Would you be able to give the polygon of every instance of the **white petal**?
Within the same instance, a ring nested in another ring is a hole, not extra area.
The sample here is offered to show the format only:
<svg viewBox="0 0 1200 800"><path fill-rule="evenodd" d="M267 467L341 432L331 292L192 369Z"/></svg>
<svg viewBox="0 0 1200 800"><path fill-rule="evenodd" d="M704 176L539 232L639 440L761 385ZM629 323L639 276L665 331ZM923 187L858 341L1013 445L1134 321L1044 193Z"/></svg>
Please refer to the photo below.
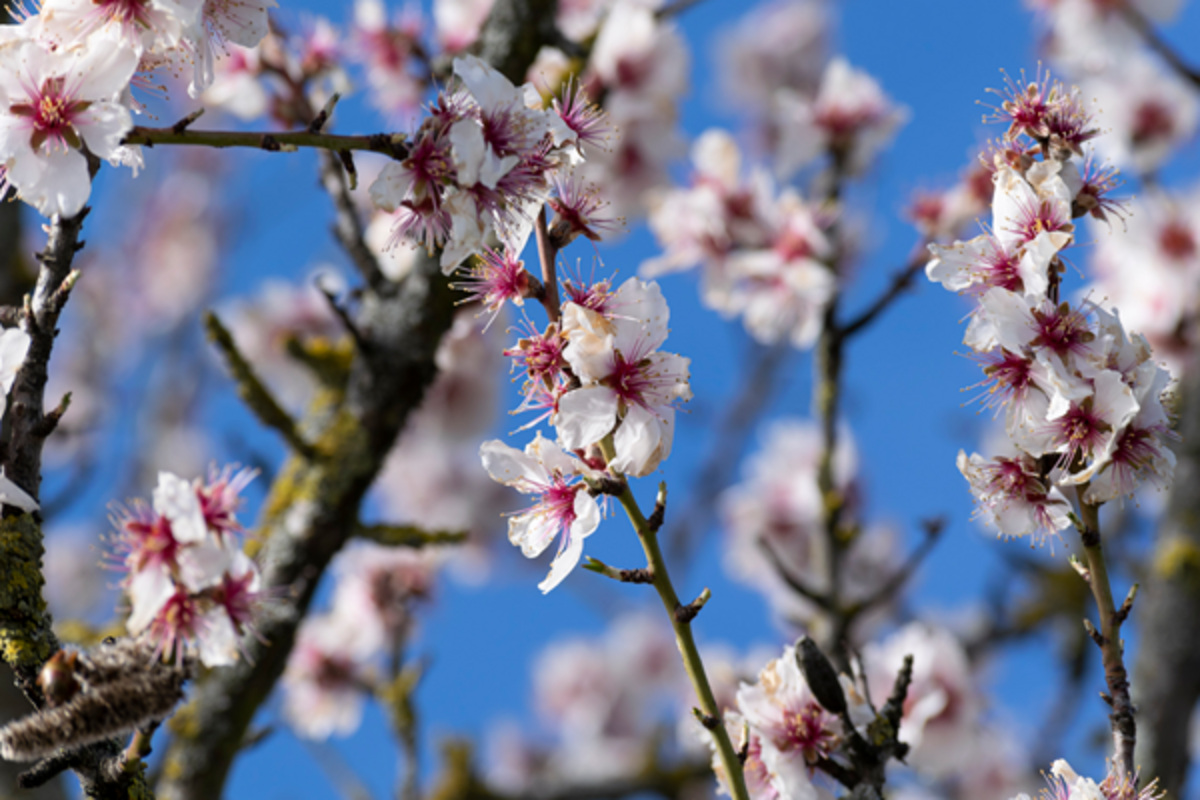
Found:
<svg viewBox="0 0 1200 800"><path fill-rule="evenodd" d="M0 465L0 503L18 508L27 512L32 512L39 509L39 503L16 484L5 476L4 467Z"/></svg>
<svg viewBox="0 0 1200 800"><path fill-rule="evenodd" d="M564 449L576 450L598 442L612 430L617 420L618 399L612 390L603 386L577 388L565 394L559 402L559 412L554 422Z"/></svg>

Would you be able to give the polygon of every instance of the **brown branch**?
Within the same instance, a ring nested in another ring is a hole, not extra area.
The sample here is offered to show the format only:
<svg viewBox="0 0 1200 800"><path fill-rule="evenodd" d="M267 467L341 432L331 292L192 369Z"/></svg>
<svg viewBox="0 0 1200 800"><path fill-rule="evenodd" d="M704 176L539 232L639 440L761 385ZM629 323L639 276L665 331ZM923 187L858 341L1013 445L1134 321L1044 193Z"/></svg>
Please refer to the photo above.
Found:
<svg viewBox="0 0 1200 800"><path fill-rule="evenodd" d="M1157 31L1151 23L1132 2L1117 3L1117 8L1127 22L1143 39L1149 47L1153 50L1184 80L1192 84L1193 88L1200 89L1200 72L1186 63L1182 57Z"/></svg>
<svg viewBox="0 0 1200 800"><path fill-rule="evenodd" d="M863 311L849 321L839 327L841 338L848 338L858 333L873 322L902 294L911 287L915 278L926 262L924 242L917 249L907 265L895 274L887 289Z"/></svg>
<svg viewBox="0 0 1200 800"><path fill-rule="evenodd" d="M189 128L134 126L124 138L122 144L152 147L159 145L202 146L220 148L240 147L275 152L291 152L301 148L313 148L336 152L347 151L365 151L379 153L400 161L408 157L409 151L404 134L339 135L306 131L278 132L207 131L193 130Z"/></svg>

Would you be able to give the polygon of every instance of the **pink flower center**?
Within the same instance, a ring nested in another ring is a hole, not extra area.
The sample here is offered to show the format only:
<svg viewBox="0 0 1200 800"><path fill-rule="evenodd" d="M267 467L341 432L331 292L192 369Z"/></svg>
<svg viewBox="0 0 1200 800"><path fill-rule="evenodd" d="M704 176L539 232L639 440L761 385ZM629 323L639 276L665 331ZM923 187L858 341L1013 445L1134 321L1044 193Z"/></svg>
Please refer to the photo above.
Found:
<svg viewBox="0 0 1200 800"><path fill-rule="evenodd" d="M647 403L645 395L650 388L652 382L646 372L643 365L640 361L627 361L622 353L615 352L615 361L612 372L606 382L613 390L625 405L638 405L647 408Z"/></svg>
<svg viewBox="0 0 1200 800"><path fill-rule="evenodd" d="M776 743L782 751L799 751L810 765L831 752L835 743L835 736L827 727L828 713L816 703L810 702L802 710L790 712L785 715L782 740Z"/></svg>
<svg viewBox="0 0 1200 800"><path fill-rule="evenodd" d="M1194 257L1197 252L1197 244L1193 233L1190 228L1177 219L1173 219L1160 231L1159 246L1163 253L1174 260L1180 261Z"/></svg>
<svg viewBox="0 0 1200 800"><path fill-rule="evenodd" d="M1133 145L1147 145L1155 140L1169 138L1175 130L1175 122L1171 110L1156 100L1147 100L1137 107L1131 137Z"/></svg>
<svg viewBox="0 0 1200 800"><path fill-rule="evenodd" d="M28 119L33 131L31 146L38 151L47 141L64 149L70 147L77 149L83 145L74 124L75 118L90 106L90 102L74 100L64 89L64 78L54 77L45 80L37 94L29 103L10 105L10 114Z"/></svg>

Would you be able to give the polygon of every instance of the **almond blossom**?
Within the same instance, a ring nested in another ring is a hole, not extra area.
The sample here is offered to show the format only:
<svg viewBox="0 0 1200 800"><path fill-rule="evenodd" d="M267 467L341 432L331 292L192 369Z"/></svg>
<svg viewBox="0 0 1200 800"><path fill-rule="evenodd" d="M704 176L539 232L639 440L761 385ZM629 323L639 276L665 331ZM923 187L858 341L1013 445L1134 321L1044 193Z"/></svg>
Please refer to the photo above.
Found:
<svg viewBox="0 0 1200 800"><path fill-rule="evenodd" d="M137 69L138 53L130 47L78 45L50 48L44 40L32 39L11 41L0 48L0 159L8 180L23 198L45 216L78 214L90 196L91 181L82 146L98 157L115 162L120 160L121 139L132 126L129 111L118 101Z"/></svg>
<svg viewBox="0 0 1200 800"><path fill-rule="evenodd" d="M994 154L993 228L977 239L948 246L931 245L927 275L947 288L975 295L978 301L964 339L984 369L985 405L1005 409L1005 429L1016 453L991 458L959 452L958 464L984 514L1006 536L1031 536L1037 542L1072 525L1073 496L1090 505L1132 494L1141 480L1162 488L1169 485L1174 462L1164 441L1172 436L1162 398L1169 389L1169 373L1153 361L1149 342L1139 334L1127 333L1119 318L1088 298L1074 306L1058 299L1066 267L1062 253L1076 241L1073 219L1115 202L1101 196L1109 187L1087 162L1082 174L1072 159L1097 132L1077 90L1068 90L1039 71L1034 81L1009 82L1006 98L991 119L1010 124L1003 144ZM1100 190L1079 203L1078 199L1090 180Z"/></svg>
<svg viewBox="0 0 1200 800"><path fill-rule="evenodd" d="M583 385L561 396L555 422L563 447L576 451L597 443L612 432L615 455L608 465L612 470L639 477L653 471L670 453L674 432L675 403L691 399L688 368L690 360L676 354L657 352L667 335L669 310L658 285L631 278L612 295L605 314L568 302L563 311L563 334L568 341L563 356Z"/></svg>
<svg viewBox="0 0 1200 800"><path fill-rule="evenodd" d="M599 525L601 514L599 505L581 478L595 474L581 462L564 452L555 442L544 438L539 434L521 452L497 440L486 442L480 448L483 465L494 480L538 498L536 505L509 518L509 540L519 547L527 558L536 558L558 537L559 545L548 576L538 586L546 594L558 585L574 568L582 556L583 542Z"/></svg>
<svg viewBox="0 0 1200 800"><path fill-rule="evenodd" d="M213 470L207 483L187 481L169 472L160 472L151 507L137 499L128 506L116 506L112 518L114 528L111 558L115 567L127 572L122 584L130 600L131 612L126 624L131 634L148 633L160 653L178 660L194 652L206 666L228 665L237 660L243 634L254 631L254 620L261 598L257 565L242 553L232 533L239 529L234 512L241 502L238 493L254 474L227 469L220 471Z"/></svg>
<svg viewBox="0 0 1200 800"><path fill-rule="evenodd" d="M779 797L801 800L817 800L821 795L812 781L812 769L821 758L827 757L837 748L842 732L842 722L818 703L799 668L794 648L788 646L780 657L767 663L755 684L742 684L737 693L738 710L758 743L757 761L750 770L752 775L762 772L752 780L757 783L768 782Z"/></svg>

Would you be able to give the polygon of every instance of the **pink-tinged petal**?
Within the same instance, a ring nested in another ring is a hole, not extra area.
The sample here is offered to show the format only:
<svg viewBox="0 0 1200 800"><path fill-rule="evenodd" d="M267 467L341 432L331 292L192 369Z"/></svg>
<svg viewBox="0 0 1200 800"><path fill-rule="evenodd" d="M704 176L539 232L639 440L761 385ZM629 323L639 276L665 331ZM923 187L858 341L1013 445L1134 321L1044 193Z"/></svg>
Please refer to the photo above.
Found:
<svg viewBox="0 0 1200 800"><path fill-rule="evenodd" d="M652 410L636 406L629 409L614 436L615 458L609 463L612 469L631 476L640 477L653 472L670 453L673 441L674 409L668 406Z"/></svg>
<svg viewBox="0 0 1200 800"><path fill-rule="evenodd" d="M550 571L546 578L538 586L544 595L557 586L575 567L581 558L583 547L583 537L571 535L552 563Z"/></svg>
<svg viewBox="0 0 1200 800"><path fill-rule="evenodd" d="M131 603L131 613L126 622L127 630L133 634L138 634L147 628L170 598L175 594L175 586L167 566L160 562L152 562L130 576L127 590Z"/></svg>
<svg viewBox="0 0 1200 800"><path fill-rule="evenodd" d="M523 514L510 518L508 535L511 543L521 548L522 554L528 558L534 558L540 555L556 538L561 528L560 521L554 514L542 513L538 508Z"/></svg>
<svg viewBox="0 0 1200 800"><path fill-rule="evenodd" d="M669 309L658 284L633 277L624 282L612 298L612 306L618 315L615 321L616 333L614 344L615 348L630 357L636 352L639 357L658 349L668 336Z"/></svg>
<svg viewBox="0 0 1200 800"><path fill-rule="evenodd" d="M413 172L397 162L392 161L385 165L369 188L369 195L375 207L387 212L394 212L408 194L413 182Z"/></svg>
<svg viewBox="0 0 1200 800"><path fill-rule="evenodd" d="M4 467L0 465L0 504L16 507L26 512L32 512L39 509L39 503L15 483L6 477Z"/></svg>
<svg viewBox="0 0 1200 800"><path fill-rule="evenodd" d="M463 187L471 187L479 182L482 167L488 152L488 147L485 141L482 128L475 119L465 119L454 123L450 128L449 137L454 165L457 172L457 183Z"/></svg>
<svg viewBox="0 0 1200 800"><path fill-rule="evenodd" d="M480 450L483 465L493 480L526 493L531 492L531 487L547 483L548 479L546 471L539 462L536 456L511 447L497 439L482 443Z"/></svg>
<svg viewBox="0 0 1200 800"><path fill-rule="evenodd" d="M612 430L617 421L618 401L612 390L603 386L593 386L576 389L566 393L559 402L559 412L554 423L558 431L559 438L564 448L570 450L577 450L598 442Z"/></svg>
<svg viewBox="0 0 1200 800"><path fill-rule="evenodd" d="M79 213L89 198L91 183L85 158L81 152L72 149L64 150L53 149L48 152L33 154L30 158L14 160L9 167L8 176L13 185L17 187L21 199L33 206L44 216L73 216Z"/></svg>
<svg viewBox="0 0 1200 800"><path fill-rule="evenodd" d="M198 628L202 633L197 638L199 660L207 667L229 666L237 662L239 655L239 637L228 615L223 607L217 606L210 609L202 615L202 621Z"/></svg>
<svg viewBox="0 0 1200 800"><path fill-rule="evenodd" d="M564 452L557 442L543 437L539 431L534 440L527 445L526 452L541 465L543 471L547 476L556 472L564 476L572 475L580 471L580 462Z"/></svg>
<svg viewBox="0 0 1200 800"><path fill-rule="evenodd" d="M223 546L213 537L205 537L201 542L182 548L178 556L179 579L189 591L198 592L221 581L224 574L231 568L235 554L241 552L230 546ZM172 530L176 529L173 523Z"/></svg>
<svg viewBox="0 0 1200 800"><path fill-rule="evenodd" d="M0 333L0 393L7 395L11 388L17 373L23 364L28 351L31 339L29 335L19 328L9 328Z"/></svg>
<svg viewBox="0 0 1200 800"><path fill-rule="evenodd" d="M198 543L204 541L208 533L201 506L195 490L191 483L171 473L163 471L159 473L158 482L153 495L153 506L156 511L170 521L172 534L175 540L181 544Z"/></svg>
<svg viewBox="0 0 1200 800"><path fill-rule="evenodd" d="M97 156L104 159L118 162L131 151L121 146L121 140L132 127L132 122L129 111L123 107L114 103L97 103L88 109L80 123L80 131L90 150Z"/></svg>
<svg viewBox="0 0 1200 800"><path fill-rule="evenodd" d="M84 45L71 53L76 56L66 75L68 85L72 85L76 97L91 100L116 101L129 85L138 65L140 54L132 47L109 44L105 46L94 46Z"/></svg>
<svg viewBox="0 0 1200 800"><path fill-rule="evenodd" d="M487 110L516 103L522 104L522 93L503 75L477 57L468 55L456 58L453 65L454 73L460 77L468 90L480 106Z"/></svg>

